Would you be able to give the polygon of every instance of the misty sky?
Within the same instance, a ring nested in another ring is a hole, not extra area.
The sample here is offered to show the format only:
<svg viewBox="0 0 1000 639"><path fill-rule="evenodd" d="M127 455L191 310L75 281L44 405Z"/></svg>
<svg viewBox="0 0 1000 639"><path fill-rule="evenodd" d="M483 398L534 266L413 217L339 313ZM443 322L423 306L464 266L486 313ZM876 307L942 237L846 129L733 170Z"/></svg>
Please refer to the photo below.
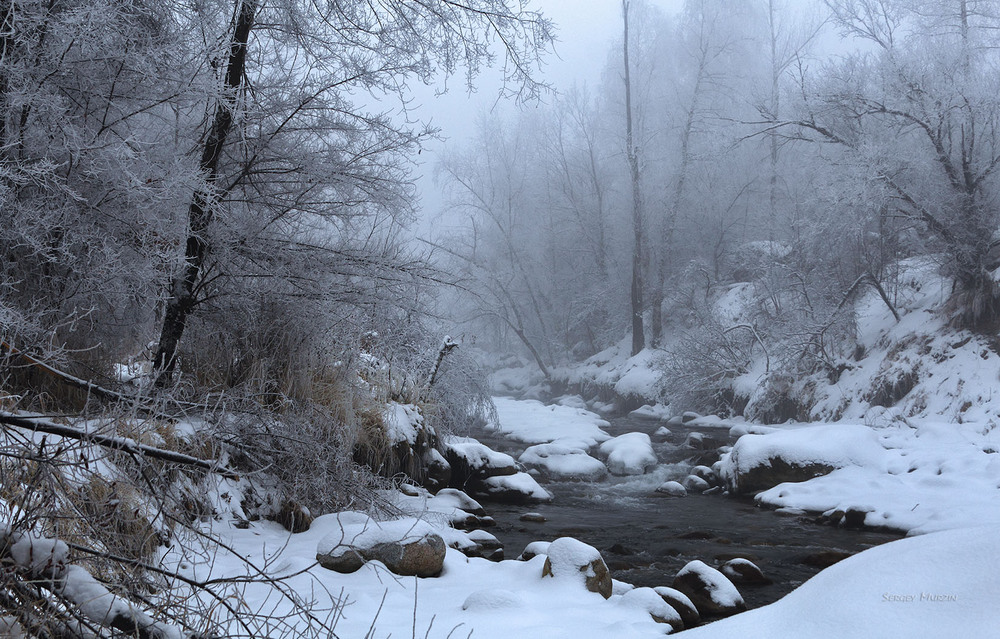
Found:
<svg viewBox="0 0 1000 639"><path fill-rule="evenodd" d="M570 87L574 82L595 85L599 80L611 45L621 30L620 0L533 0L530 7L540 10L557 24L556 55L547 56L542 78L559 90ZM433 178L436 151L444 145L466 145L473 134L477 117L492 108L507 109L515 107L507 103L497 104L496 96L500 87L498 74L486 72L477 81L477 92L470 96L464 89L461 77L451 79L448 92L440 96L434 96L439 87L415 87L416 116L438 127L445 139L442 143L432 143L422 155L418 181L423 209L422 218L416 229L418 235L426 235L434 224L442 205L442 200ZM667 13L677 14L684 0L647 0Z"/></svg>

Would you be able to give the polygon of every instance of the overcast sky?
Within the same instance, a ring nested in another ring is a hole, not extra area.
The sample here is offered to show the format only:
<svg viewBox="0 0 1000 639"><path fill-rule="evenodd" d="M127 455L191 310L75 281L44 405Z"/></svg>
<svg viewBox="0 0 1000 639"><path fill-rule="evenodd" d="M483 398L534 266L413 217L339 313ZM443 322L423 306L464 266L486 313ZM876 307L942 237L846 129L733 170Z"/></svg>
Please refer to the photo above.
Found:
<svg viewBox="0 0 1000 639"><path fill-rule="evenodd" d="M556 55L547 56L542 78L559 90L569 88L574 82L594 85L598 82L611 45L621 30L620 0L532 0L531 8L539 10L556 23L557 31ZM474 132L476 117L494 107L500 86L496 73L485 73L477 82L477 92L470 96L463 88L462 78L451 78L449 92L441 96L435 96L436 87L415 87L416 116L440 128L444 141L431 144L421 156L417 183L421 193L423 216L415 231L424 236L442 207L442 199L432 179L437 152L446 145L466 145ZM680 11L684 0L647 0L672 15ZM500 104L497 108L513 108L507 104Z"/></svg>

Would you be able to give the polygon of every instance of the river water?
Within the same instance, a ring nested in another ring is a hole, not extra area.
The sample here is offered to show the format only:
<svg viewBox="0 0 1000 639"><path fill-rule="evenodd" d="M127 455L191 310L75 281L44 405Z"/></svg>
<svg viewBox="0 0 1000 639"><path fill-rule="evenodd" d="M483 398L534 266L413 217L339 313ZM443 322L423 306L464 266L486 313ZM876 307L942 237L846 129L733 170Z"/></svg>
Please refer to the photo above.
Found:
<svg viewBox="0 0 1000 639"><path fill-rule="evenodd" d="M569 535L600 549L615 579L639 586L669 586L678 570L695 558L714 566L729 558L742 557L755 562L774 583L767 585L739 585L748 607L755 608L775 601L818 572L823 559L834 553L852 554L899 537L891 533L842 529L816 523L810 516L785 515L755 507L752 499L693 493L679 499L662 496L653 491L666 480L682 480L696 464L709 465L718 458L717 447L733 443L727 428L670 427L672 434L665 438L652 435L660 423L620 416L604 429L614 436L633 431L650 433L660 465L643 476L612 477L600 482L538 481L555 496L551 503L527 507L486 503L487 510L498 523L491 531L504 545L506 558L515 558L529 541L549 541ZM487 445L517 457L526 445L483 432L475 435ZM692 430L704 434L704 445L697 450L683 444ZM521 515L529 512L539 513L547 520L542 523L520 521Z"/></svg>

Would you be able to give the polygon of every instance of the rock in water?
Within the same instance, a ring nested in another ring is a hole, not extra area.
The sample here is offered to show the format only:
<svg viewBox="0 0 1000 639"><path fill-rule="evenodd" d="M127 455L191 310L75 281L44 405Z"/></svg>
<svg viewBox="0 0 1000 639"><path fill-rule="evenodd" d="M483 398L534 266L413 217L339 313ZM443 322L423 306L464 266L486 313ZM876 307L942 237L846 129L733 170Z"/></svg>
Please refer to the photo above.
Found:
<svg viewBox="0 0 1000 639"><path fill-rule="evenodd" d="M683 497L687 495L687 491L683 485L676 481L666 481L654 491L657 493L664 494L673 497Z"/></svg>
<svg viewBox="0 0 1000 639"><path fill-rule="evenodd" d="M685 565L674 579L672 586L687 596L692 602L702 616L729 616L746 610L746 605L736 586L722 573L699 560L694 560Z"/></svg>
<svg viewBox="0 0 1000 639"><path fill-rule="evenodd" d="M700 493L710 488L709 483L700 477L692 474L686 477L683 482L683 486L688 490L692 492Z"/></svg>
<svg viewBox="0 0 1000 639"><path fill-rule="evenodd" d="M624 434L602 443L599 449L602 454L607 455L607 468L613 475L641 475L658 463L648 434L636 432Z"/></svg>
<svg viewBox="0 0 1000 639"><path fill-rule="evenodd" d="M578 579L582 581L587 590L601 594L605 599L611 598L613 586L611 575L599 551L593 547L570 537L563 537L555 540L549 546L542 574L543 577L553 577L563 579Z"/></svg>
<svg viewBox="0 0 1000 639"><path fill-rule="evenodd" d="M678 612L681 617L686 628L692 628L699 624L701 619L699 612L691 600L683 593L673 588L667 587L657 587L653 589L661 598Z"/></svg>
<svg viewBox="0 0 1000 639"><path fill-rule="evenodd" d="M734 558L724 563L720 571L735 584L743 584L766 585L773 582L765 576L759 567L749 560L741 558Z"/></svg>

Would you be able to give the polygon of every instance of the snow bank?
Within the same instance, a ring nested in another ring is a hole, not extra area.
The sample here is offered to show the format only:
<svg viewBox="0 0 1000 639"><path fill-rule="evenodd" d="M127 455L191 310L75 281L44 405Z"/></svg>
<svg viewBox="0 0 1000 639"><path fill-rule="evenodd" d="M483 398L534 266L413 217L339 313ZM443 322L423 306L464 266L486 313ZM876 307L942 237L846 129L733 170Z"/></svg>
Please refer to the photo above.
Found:
<svg viewBox="0 0 1000 639"><path fill-rule="evenodd" d="M825 476L800 483L784 483L759 494L756 499L765 505L819 512L858 510L866 513L865 525L887 527L915 534L990 523L1000 527L1000 433L1000 429L973 425L912 422L908 424L897 422L875 431L883 449L881 456L864 465L844 467ZM812 427L797 432L808 433Z"/></svg>
<svg viewBox="0 0 1000 639"><path fill-rule="evenodd" d="M931 534L892 542L870 549L827 568L794 591L774 604L685 632L684 636L689 639L791 637L799 639L827 639L834 637L877 639L961 637L993 637L1000 626L1000 608L994 604L1000 597L1000 537L994 527L979 527Z"/></svg>

